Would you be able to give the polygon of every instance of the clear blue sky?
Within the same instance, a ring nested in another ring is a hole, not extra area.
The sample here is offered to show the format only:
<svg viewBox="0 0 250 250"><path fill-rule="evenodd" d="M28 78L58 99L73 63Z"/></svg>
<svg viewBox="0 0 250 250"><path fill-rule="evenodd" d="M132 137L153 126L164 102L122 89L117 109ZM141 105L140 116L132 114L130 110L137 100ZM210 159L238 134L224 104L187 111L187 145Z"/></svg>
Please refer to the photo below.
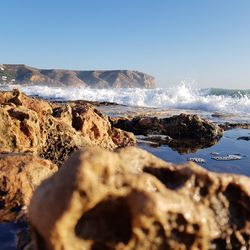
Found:
<svg viewBox="0 0 250 250"><path fill-rule="evenodd" d="M0 2L1 10L0 20L1 26L0 47L0 63L22 63L36 67L45 68L100 69L134 69L149 73L156 77L159 86L168 86L183 80L194 80L202 87L250 88L250 0L66 0L4 0Z"/></svg>

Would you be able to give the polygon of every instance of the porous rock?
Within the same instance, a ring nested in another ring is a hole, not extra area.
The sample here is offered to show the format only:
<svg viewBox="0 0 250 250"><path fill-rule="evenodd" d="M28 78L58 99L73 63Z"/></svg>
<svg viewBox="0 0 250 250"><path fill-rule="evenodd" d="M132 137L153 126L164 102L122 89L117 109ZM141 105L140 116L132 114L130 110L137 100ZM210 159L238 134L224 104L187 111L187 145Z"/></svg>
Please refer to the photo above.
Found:
<svg viewBox="0 0 250 250"><path fill-rule="evenodd" d="M87 148L74 154L57 173L42 183L33 196L29 210L30 223L33 229L35 245L37 250L76 249L192 249L248 249L250 245L250 179L242 176L212 173L191 162L181 165L174 165L163 161L140 149L134 148L125 148L116 153L109 152L99 148Z"/></svg>
<svg viewBox="0 0 250 250"><path fill-rule="evenodd" d="M0 221L8 221L12 220L16 217L23 207L28 205L33 192L35 189L41 182L43 180L50 176L57 171L58 167L51 162L47 160L34 156L25 154L0 154Z"/></svg>
<svg viewBox="0 0 250 250"><path fill-rule="evenodd" d="M74 151L86 145L97 145L112 150L116 148L135 144L135 137L130 133L112 127L108 119L98 111L90 104L75 105L71 106L66 104L55 107L46 101L28 97L19 91L15 90L11 92L0 92L0 117L1 121L0 128L0 152L28 152L39 155L54 162L59 165Z"/></svg>

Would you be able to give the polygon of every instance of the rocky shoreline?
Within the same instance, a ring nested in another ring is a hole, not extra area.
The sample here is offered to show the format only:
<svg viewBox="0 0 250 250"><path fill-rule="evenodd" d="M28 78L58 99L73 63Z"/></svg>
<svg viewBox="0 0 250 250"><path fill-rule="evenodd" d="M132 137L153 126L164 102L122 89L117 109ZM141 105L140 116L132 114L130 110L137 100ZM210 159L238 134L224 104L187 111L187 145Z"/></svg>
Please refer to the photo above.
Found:
<svg viewBox="0 0 250 250"><path fill-rule="evenodd" d="M250 178L231 174L218 174L210 172L193 163L178 165L163 161L141 149L136 148L136 135L150 135L153 140L160 141L179 151L207 147L217 142L223 134L223 130L231 126L219 126L196 115L183 114L166 118L147 117L113 118L104 115L91 104L83 101L79 101L63 103L47 101L29 97L17 90L0 93L0 114L1 118L0 131L0 222L21 222L27 225L18 236L16 249L35 249L39 250L64 249L244 249L250 248Z"/></svg>

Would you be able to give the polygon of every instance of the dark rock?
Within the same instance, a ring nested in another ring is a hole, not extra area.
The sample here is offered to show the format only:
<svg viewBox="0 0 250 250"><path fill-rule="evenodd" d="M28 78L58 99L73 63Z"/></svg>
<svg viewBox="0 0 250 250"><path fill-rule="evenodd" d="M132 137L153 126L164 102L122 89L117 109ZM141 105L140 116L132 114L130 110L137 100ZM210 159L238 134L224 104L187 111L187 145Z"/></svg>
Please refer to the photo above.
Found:
<svg viewBox="0 0 250 250"><path fill-rule="evenodd" d="M167 135L175 139L181 139L186 138L202 140L211 139L216 139L222 137L223 131L220 127L213 123L209 121L203 119L196 115L184 114L179 115L173 116L168 118L146 117L136 117L131 119L125 118L111 118L111 121L114 127L117 127L127 131L133 132L135 134L139 135L156 134L160 134Z"/></svg>
<svg viewBox="0 0 250 250"><path fill-rule="evenodd" d="M242 140L249 141L250 140L250 136L240 136L242 137L238 137L237 140Z"/></svg>
<svg viewBox="0 0 250 250"><path fill-rule="evenodd" d="M220 113L216 112L214 113L210 116L222 119L231 118L238 116L236 114L224 113Z"/></svg>
<svg viewBox="0 0 250 250"><path fill-rule="evenodd" d="M223 130L217 125L209 121L203 119L196 115L184 114L173 116L168 118L146 117L122 118L110 118L111 122L115 128L117 127L127 131L133 132L137 135L147 135L146 141L147 140L155 142L158 141L158 145L166 144L180 153L194 152L198 149L208 147L213 145L217 143L220 138L223 134ZM163 140L160 138L152 138L152 135L166 135L172 138L172 140Z"/></svg>
<svg viewBox="0 0 250 250"><path fill-rule="evenodd" d="M250 124L248 123L234 123L226 122L223 124L218 125L224 130L226 131L227 130L239 128L246 129L250 129Z"/></svg>

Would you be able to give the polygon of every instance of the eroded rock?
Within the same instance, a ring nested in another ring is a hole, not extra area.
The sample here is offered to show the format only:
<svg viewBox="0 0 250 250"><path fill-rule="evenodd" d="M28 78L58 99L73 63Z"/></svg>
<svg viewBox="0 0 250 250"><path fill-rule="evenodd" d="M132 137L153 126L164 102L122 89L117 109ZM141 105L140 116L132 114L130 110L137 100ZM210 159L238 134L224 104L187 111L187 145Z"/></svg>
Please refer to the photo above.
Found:
<svg viewBox="0 0 250 250"><path fill-rule="evenodd" d="M10 92L0 92L0 117L1 121L0 128L0 152L27 152L42 156L44 158L49 159L59 165L75 150L87 145L97 145L112 150L121 147L135 144L135 137L130 133L112 127L108 119L98 111L91 104L66 105L58 105L55 107L46 101L28 97L17 90Z"/></svg>
<svg viewBox="0 0 250 250"><path fill-rule="evenodd" d="M75 153L57 173L42 183L33 196L29 210L30 222L34 232L36 249L42 250L51 249L139 249L248 249L250 245L250 179L242 176L211 173L195 164L190 162L183 165L174 165L163 161L140 149L134 148L125 148L116 153L109 152L98 148L85 148L84 151Z"/></svg>
<svg viewBox="0 0 250 250"><path fill-rule="evenodd" d="M0 222L14 220L21 210L22 209L29 204L30 199L35 189L41 182L43 180L47 178L57 171L58 167L49 161L31 155L23 154L0 154Z"/></svg>

